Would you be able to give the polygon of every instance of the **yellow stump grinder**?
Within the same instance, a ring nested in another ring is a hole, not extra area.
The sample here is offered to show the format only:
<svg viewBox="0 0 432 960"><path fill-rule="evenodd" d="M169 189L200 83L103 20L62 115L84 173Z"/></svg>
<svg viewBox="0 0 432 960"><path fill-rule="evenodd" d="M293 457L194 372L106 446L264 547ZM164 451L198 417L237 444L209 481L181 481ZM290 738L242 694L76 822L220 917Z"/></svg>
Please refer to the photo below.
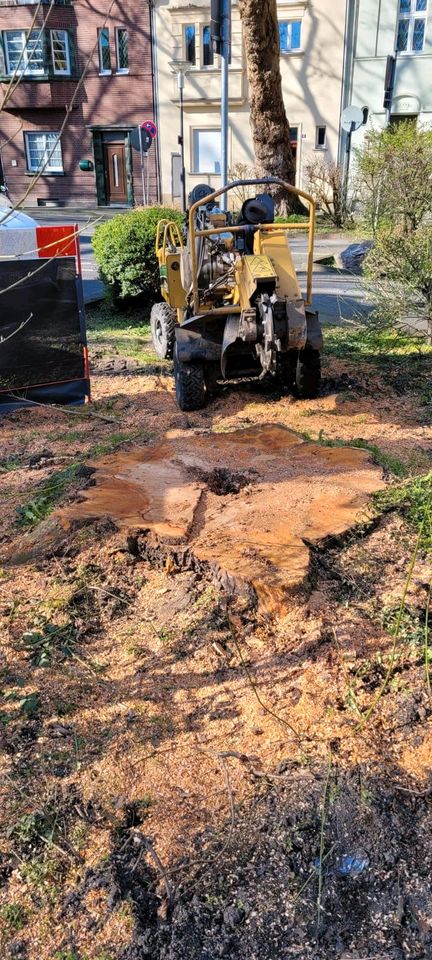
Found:
<svg viewBox="0 0 432 960"><path fill-rule="evenodd" d="M215 391L218 380L274 377L283 388L295 390L300 398L313 398L319 390L322 337L318 314L308 309L311 301L315 205L309 195L276 178L235 181L214 192L206 184L195 187L190 195L186 229L181 230L175 222L164 220L158 224L156 246L163 301L153 306L151 316L152 337L157 354L163 358L174 357L177 404L184 412L201 408ZM305 223L275 222L273 198L264 191L244 202L239 213L224 212L217 204L218 198L232 190L247 187L270 188L274 184L303 198L309 207L309 220ZM307 228L309 236L306 297L301 293L288 241L288 231Z"/></svg>

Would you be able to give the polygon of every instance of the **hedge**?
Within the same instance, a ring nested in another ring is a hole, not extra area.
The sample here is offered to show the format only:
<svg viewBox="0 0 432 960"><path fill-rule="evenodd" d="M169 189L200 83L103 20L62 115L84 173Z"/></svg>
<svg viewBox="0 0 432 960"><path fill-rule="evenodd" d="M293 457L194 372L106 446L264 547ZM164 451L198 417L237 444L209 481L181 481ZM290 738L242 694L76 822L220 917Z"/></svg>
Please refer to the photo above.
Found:
<svg viewBox="0 0 432 960"><path fill-rule="evenodd" d="M102 224L96 228L92 241L96 262L98 266L101 279L110 287L115 298L122 299L145 294L152 300L158 298L159 284L158 264L155 254L155 239L158 220L165 218L174 220L180 224L183 216L178 210L158 206L132 210L125 214L120 214Z"/></svg>

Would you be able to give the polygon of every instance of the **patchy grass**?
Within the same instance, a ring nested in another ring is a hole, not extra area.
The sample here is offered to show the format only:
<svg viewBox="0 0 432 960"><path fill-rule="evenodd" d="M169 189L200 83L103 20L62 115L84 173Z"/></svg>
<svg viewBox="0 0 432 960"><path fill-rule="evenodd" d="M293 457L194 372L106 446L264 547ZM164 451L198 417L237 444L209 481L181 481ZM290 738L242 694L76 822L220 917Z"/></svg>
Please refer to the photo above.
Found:
<svg viewBox="0 0 432 960"><path fill-rule="evenodd" d="M119 356L136 360L143 364L150 363L163 363L153 350L151 341L148 309L142 306L133 306L121 313L117 312L109 299L87 308L87 326L89 343L93 350L104 356Z"/></svg>
<svg viewBox="0 0 432 960"><path fill-rule="evenodd" d="M31 529L48 516L52 511L67 489L77 477L78 470L81 464L79 460L65 468L52 474L40 487L37 496L23 505L18 506L16 510L18 526L24 529Z"/></svg>
<svg viewBox="0 0 432 960"><path fill-rule="evenodd" d="M428 344L424 337L407 336L395 330L376 330L372 326L352 327L350 328L334 326L325 329L325 351L327 356L333 356L339 359L356 359L381 364L400 362L424 360L426 358L432 359L432 345Z"/></svg>
<svg viewBox="0 0 432 960"><path fill-rule="evenodd" d="M432 470L426 475L414 478L408 484L391 486L375 494L373 498L376 508L381 512L387 512L395 509L417 529L423 524L423 530L422 547L432 551Z"/></svg>
<svg viewBox="0 0 432 960"><path fill-rule="evenodd" d="M27 918L27 912L19 903L8 903L0 909L0 918L5 924L10 931L19 932L25 926Z"/></svg>
<svg viewBox="0 0 432 960"><path fill-rule="evenodd" d="M49 478L42 483L38 489L37 496L16 508L16 524L23 529L33 529L36 525L49 516L64 496L72 490L74 481L79 480L81 471L86 461L114 452L119 446L137 439L144 441L149 438L149 433L145 430L131 432L119 432L111 434L107 439L97 442L87 452L63 469L52 473Z"/></svg>

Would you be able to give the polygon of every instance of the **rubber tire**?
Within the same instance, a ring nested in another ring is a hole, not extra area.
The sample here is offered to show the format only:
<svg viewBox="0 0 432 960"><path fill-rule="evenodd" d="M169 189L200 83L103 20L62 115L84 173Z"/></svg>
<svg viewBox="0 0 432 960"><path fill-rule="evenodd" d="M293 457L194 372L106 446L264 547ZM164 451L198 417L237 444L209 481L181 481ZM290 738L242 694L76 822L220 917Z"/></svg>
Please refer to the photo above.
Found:
<svg viewBox="0 0 432 960"><path fill-rule="evenodd" d="M177 404L182 411L186 412L200 409L205 406L207 397L205 385L204 369L203 364L198 363L194 364L180 361L175 354L174 363L175 387Z"/></svg>
<svg viewBox="0 0 432 960"><path fill-rule="evenodd" d="M220 391L220 386L217 379L222 377L220 364L207 362L204 366L204 378L207 396L209 398L216 397Z"/></svg>
<svg viewBox="0 0 432 960"><path fill-rule="evenodd" d="M297 354L292 352L288 353L277 353L276 362L276 375L279 387L283 390L288 390L292 392L295 386L296 380L297 358Z"/></svg>
<svg viewBox="0 0 432 960"><path fill-rule="evenodd" d="M319 351L307 347L299 352L296 371L296 386L299 399L314 399L318 394L321 382L321 359Z"/></svg>
<svg viewBox="0 0 432 960"><path fill-rule="evenodd" d="M152 339L155 352L162 359L171 359L173 355L175 342L176 312L169 304L163 301L159 303L154 304L151 311L150 320Z"/></svg>

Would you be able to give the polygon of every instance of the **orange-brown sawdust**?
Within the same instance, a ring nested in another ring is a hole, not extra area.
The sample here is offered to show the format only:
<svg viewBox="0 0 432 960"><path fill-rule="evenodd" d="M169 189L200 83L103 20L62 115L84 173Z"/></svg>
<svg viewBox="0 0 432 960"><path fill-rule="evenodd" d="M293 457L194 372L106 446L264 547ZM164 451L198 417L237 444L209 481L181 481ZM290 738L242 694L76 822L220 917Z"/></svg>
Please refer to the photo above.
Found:
<svg viewBox="0 0 432 960"><path fill-rule="evenodd" d="M165 867L192 851L193 840L205 827L229 822L230 799L219 752L233 751L250 759L226 758L235 808L254 793L257 781L249 770L271 773L282 760L327 763L330 745L340 767L388 770L389 775L421 790L431 763L430 719L414 734L396 722L408 687L426 695L421 665L406 650L407 668L364 730L355 735L358 717L377 691L366 683L377 659L387 656L393 640L380 624L380 611L401 594L415 538L409 527L391 518L362 541L344 545L333 559L340 579L329 577L321 567L311 571L308 542L317 543L329 533L343 533L361 514L370 493L383 485L382 474L365 451L302 442L295 430L347 441L360 437L421 470L427 469L432 430L418 419L417 399L405 395L395 404L393 395L368 367L356 373L366 392L344 402L336 392L312 402L273 401L264 393L228 389L208 410L184 416L175 406L170 378L142 375L93 379L94 412L116 417L119 426L42 409L20 412L2 422L3 456L28 456L48 447L57 459L55 470L109 438L114 429L146 431L149 439L94 462L96 485L81 491L79 481L68 506L58 511L63 523L99 517L96 523L73 524L68 535L56 519L47 532L19 533L14 525L15 507L35 495L54 467L29 471L25 461L1 477L4 491L1 625L4 692L38 692L39 716L29 721L8 701L13 718L5 727L6 746L1 763L2 851L8 856L13 842L5 832L25 814L46 808L53 784L66 799L71 789L94 808L93 820L70 811L64 835L83 859L78 863L57 852L59 879L44 880L36 909L16 858L0 898L2 903L25 902L28 913L25 933L29 957L50 960L63 943L68 924L61 912L62 898L80 882L86 869L108 858L128 804L142 805L142 826ZM149 527L163 540L186 543L201 559L213 560L254 584L261 602L258 615L232 633L226 621L223 595L190 573L171 574L131 558L126 549L127 525ZM71 658L35 668L22 646L21 637L42 616L53 622L77 609L82 638ZM115 910L94 935L80 914L71 921L78 949L90 960L97 960L107 943L127 945L133 924L126 910ZM239 493L220 497L210 491L202 475L222 466L233 472L257 471ZM106 894L92 892L85 901L91 916L102 918ZM349 595L341 589L358 570L358 590ZM349 368L335 360L328 371L335 378ZM80 438L64 441L65 422ZM103 520L109 514L120 524L117 532ZM8 944L12 934L3 928L0 943ZM21 554L21 563L10 566L10 556ZM115 600L119 590L127 593L123 604ZM69 553L57 547L68 538Z"/></svg>

